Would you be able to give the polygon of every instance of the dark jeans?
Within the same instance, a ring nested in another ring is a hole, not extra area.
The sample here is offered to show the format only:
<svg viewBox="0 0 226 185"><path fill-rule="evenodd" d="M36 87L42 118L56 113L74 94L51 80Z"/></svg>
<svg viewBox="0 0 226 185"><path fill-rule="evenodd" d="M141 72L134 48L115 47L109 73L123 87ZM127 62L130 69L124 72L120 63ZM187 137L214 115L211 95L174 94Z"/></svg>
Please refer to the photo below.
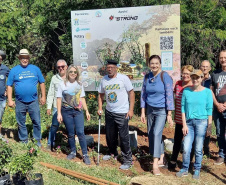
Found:
<svg viewBox="0 0 226 185"><path fill-rule="evenodd" d="M113 113L106 110L105 112L106 132L106 138L108 147L111 154L118 155L117 149L118 141L118 133L119 133L121 152L123 159L123 164L128 164L130 165L132 161L132 154L130 146L129 133L129 129L128 122L129 120L125 118L126 114L120 113Z"/></svg>
<svg viewBox="0 0 226 185"><path fill-rule="evenodd" d="M57 119L57 109L55 108L53 108L52 115L53 115L52 120L52 122L49 133L48 142L47 144L52 146L50 147L53 147L53 143L55 142L56 133L59 127L59 123Z"/></svg>
<svg viewBox="0 0 226 185"><path fill-rule="evenodd" d="M183 126L180 124L176 124L174 138L173 152L171 157L171 161L175 161L176 162L180 151L183 138L183 134L182 130Z"/></svg>
<svg viewBox="0 0 226 185"><path fill-rule="evenodd" d="M38 100L37 100L30 102L23 102L16 100L16 106L15 110L16 114L16 118L18 125L18 131L19 139L22 141L24 141L28 139L28 134L25 122L26 122L26 113L28 112L33 124L33 136L36 140L40 140L41 138L41 130L40 115L40 111L39 104Z"/></svg>
<svg viewBox="0 0 226 185"><path fill-rule="evenodd" d="M68 134L68 142L70 146L71 152L76 152L75 139L75 132L77 134L82 151L83 155L87 155L87 145L84 132L84 118L83 111L75 110L77 109L66 108L62 107L61 110L62 115L64 124L65 124Z"/></svg>
<svg viewBox="0 0 226 185"><path fill-rule="evenodd" d="M216 132L217 138L219 149L219 157L224 158L225 158L226 152L226 141L225 136L226 120L226 116L225 116L221 113L218 112L215 106L214 108L213 115L214 121L216 128Z"/></svg>

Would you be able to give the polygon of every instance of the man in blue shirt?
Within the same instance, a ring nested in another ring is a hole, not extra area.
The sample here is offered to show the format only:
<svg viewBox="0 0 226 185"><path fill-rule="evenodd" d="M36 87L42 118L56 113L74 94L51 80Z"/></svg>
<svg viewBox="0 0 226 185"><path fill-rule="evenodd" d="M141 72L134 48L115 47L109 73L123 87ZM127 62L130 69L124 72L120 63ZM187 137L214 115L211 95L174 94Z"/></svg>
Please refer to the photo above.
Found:
<svg viewBox="0 0 226 185"><path fill-rule="evenodd" d="M9 71L10 71L8 67L2 64L2 62L6 57L6 55L4 51L0 50L0 88L1 86L0 91L0 126L2 122L2 117L5 109L6 103L6 77L8 77Z"/></svg>
<svg viewBox="0 0 226 185"><path fill-rule="evenodd" d="M37 88L37 84L40 83L41 95L40 101L41 105L44 105L46 101L45 90L44 78L39 68L35 65L29 64L30 59L30 55L27 49L21 49L18 57L20 61L20 65L18 65L11 69L8 78L7 82L8 104L11 108L16 106L15 110L16 114L16 119L18 123L18 132L19 138L22 142L27 143L28 139L28 135L27 130L25 123L26 119L26 113L28 112L33 124L33 136L37 141L37 145L41 148L41 142L40 144L41 136L40 110L39 106ZM15 103L12 99L13 84L15 88Z"/></svg>

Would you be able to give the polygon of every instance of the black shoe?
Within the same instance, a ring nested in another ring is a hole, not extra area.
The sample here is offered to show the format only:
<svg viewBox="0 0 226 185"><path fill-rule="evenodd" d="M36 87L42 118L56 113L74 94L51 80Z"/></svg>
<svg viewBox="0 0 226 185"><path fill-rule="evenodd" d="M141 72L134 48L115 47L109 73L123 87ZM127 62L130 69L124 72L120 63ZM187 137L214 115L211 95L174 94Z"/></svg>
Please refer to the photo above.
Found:
<svg viewBox="0 0 226 185"><path fill-rule="evenodd" d="M171 170L175 169L177 164L175 162L174 164L169 161L168 164L168 169Z"/></svg>

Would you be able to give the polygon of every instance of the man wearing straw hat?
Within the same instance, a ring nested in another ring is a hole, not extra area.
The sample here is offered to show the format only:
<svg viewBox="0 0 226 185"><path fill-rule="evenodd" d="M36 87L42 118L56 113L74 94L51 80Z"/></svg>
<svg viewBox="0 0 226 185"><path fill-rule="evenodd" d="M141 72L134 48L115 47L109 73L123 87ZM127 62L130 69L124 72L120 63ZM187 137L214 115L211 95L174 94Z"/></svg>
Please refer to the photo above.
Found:
<svg viewBox="0 0 226 185"><path fill-rule="evenodd" d="M2 117L5 109L6 103L6 77L8 77L9 71L10 71L8 67L2 64L2 62L6 57L6 55L4 51L0 50L0 88L1 86L0 91L0 126L2 122Z"/></svg>
<svg viewBox="0 0 226 185"><path fill-rule="evenodd" d="M37 141L37 146L42 147L40 142L41 138L41 132L40 111L38 99L37 85L39 82L41 91L41 95L40 101L41 105L44 105L46 101L45 90L44 78L39 68L35 65L29 64L30 59L30 55L27 49L21 49L18 57L20 61L20 65L18 65L11 69L8 78L7 82L8 104L11 108L16 106L15 110L16 114L16 118L18 125L18 131L19 139L24 143L28 143L28 134L27 129L25 124L26 120L26 113L28 112L33 124L33 136ZM13 84L15 88L15 103L12 98Z"/></svg>

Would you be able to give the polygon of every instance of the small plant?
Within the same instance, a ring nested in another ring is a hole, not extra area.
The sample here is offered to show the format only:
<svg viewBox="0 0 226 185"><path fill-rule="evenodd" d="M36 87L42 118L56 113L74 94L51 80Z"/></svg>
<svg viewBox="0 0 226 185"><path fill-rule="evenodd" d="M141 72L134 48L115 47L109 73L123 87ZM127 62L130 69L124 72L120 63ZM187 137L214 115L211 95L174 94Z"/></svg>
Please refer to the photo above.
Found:
<svg viewBox="0 0 226 185"><path fill-rule="evenodd" d="M56 150L57 154L61 153L61 146L57 146Z"/></svg>
<svg viewBox="0 0 226 185"><path fill-rule="evenodd" d="M0 139L0 175L3 171L4 172L6 165L10 162L12 153L12 149L9 146L7 141L3 141L1 137Z"/></svg>
<svg viewBox="0 0 226 185"><path fill-rule="evenodd" d="M27 145L27 152L23 154L15 156L14 155L9 165L9 169L10 173L19 175L20 177L21 178L26 177L27 180L30 180L35 179L35 176L33 172L33 166L35 162L35 157L37 156L38 152L38 147L36 144L36 142L30 141L29 142Z"/></svg>

